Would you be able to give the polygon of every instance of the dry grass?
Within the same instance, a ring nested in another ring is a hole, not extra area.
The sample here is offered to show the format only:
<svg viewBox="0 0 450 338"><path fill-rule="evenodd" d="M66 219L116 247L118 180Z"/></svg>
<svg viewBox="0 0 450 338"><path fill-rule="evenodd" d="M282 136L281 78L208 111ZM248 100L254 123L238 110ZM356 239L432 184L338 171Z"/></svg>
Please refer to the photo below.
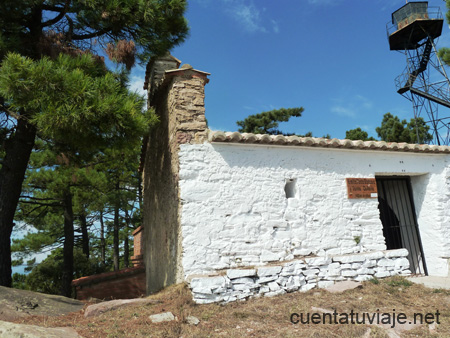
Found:
<svg viewBox="0 0 450 338"><path fill-rule="evenodd" d="M397 277L373 282L364 282L362 288L335 294L315 289L305 293L298 292L272 298L265 297L222 305L215 304L197 305L192 302L190 291L185 285L175 285L149 298L158 299L163 303L124 308L105 313L97 317L85 318L81 312L55 318L30 317L20 322L51 327L70 326L77 330L79 334L86 338L119 337L224 337L228 338L253 337L366 337L369 326L353 324L290 324L290 313L313 313L312 307L335 310L339 313L354 311L355 313L392 312L394 308L396 313L403 312L411 319L414 313L440 312L440 323L433 332L426 324L418 328L402 333L402 337L450 337L450 291L429 289L419 285L412 285L403 278ZM148 315L170 311L177 317L177 321L156 324L150 322ZM385 329L372 326L370 332L370 338L387 338ZM200 319L200 324L196 326L187 324L185 320L190 314Z"/></svg>

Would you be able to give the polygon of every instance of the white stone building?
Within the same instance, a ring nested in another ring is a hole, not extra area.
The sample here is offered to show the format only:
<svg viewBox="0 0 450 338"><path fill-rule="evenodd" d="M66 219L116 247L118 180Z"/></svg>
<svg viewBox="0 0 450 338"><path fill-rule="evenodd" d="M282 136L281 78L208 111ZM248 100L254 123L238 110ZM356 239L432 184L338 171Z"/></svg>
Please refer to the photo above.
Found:
<svg viewBox="0 0 450 338"><path fill-rule="evenodd" d="M161 122L150 134L143 147L142 165L144 181L144 259L146 267L148 293L174 283L188 280L197 302L229 301L259 294L273 295L293 291L327 286L335 281L349 279L366 280L371 278L413 273L448 276L450 249L450 147L276 136L215 132L207 129L204 113L204 88L209 74L192 69L189 65L179 68L180 62L172 56L149 63L146 86L149 92L149 105L155 108Z"/></svg>

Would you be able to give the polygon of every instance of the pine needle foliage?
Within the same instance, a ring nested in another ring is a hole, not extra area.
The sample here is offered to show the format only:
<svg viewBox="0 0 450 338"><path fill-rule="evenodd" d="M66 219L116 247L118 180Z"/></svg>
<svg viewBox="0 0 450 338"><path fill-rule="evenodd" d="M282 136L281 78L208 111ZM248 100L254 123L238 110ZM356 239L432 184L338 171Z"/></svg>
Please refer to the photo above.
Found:
<svg viewBox="0 0 450 338"><path fill-rule="evenodd" d="M277 135L283 133L278 129L279 122L287 122L292 117L300 117L305 108L302 107L295 108L282 108L264 112L257 114L251 115L243 120L236 122L239 127L238 131L244 133L264 134Z"/></svg>

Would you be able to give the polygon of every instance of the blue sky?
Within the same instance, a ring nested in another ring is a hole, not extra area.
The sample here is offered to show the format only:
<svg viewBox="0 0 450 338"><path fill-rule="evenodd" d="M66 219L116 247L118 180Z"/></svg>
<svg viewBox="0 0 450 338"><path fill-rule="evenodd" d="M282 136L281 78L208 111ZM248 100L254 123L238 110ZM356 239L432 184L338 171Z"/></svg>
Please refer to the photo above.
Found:
<svg viewBox="0 0 450 338"><path fill-rule="evenodd" d="M346 130L360 127L376 138L375 128L380 125L383 116L387 111L406 119L413 117L412 107L409 101L395 92L394 79L405 68L405 58L403 54L389 50L386 32L386 26L393 12L405 4L405 0L375 0L371 1L327 0L190 0L186 15L190 26L190 35L186 42L172 51L173 55L197 69L211 73L210 82L206 87L206 115L211 129L230 131L238 130L235 122L249 115L276 108L301 106L305 108L303 115L279 126L285 132L305 133L311 131L318 137L328 134L337 138L344 138ZM143 68L133 71L132 88L140 90L143 82ZM445 23L443 33L438 42L437 47L450 46L450 29ZM429 6L439 6L445 14L445 2L441 0L429 1Z"/></svg>

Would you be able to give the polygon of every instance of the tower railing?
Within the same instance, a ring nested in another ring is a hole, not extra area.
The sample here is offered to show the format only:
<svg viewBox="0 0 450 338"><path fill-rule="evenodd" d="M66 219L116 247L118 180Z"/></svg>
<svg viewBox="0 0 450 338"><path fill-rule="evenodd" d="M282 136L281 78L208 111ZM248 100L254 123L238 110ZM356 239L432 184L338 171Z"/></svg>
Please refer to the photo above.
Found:
<svg viewBox="0 0 450 338"><path fill-rule="evenodd" d="M400 22L395 22L389 21L386 25L387 36L389 37L392 34L396 32L396 31L417 20L428 20L443 19L443 15L439 7L430 6L432 7L428 7L428 11L425 13L409 13L408 17Z"/></svg>

